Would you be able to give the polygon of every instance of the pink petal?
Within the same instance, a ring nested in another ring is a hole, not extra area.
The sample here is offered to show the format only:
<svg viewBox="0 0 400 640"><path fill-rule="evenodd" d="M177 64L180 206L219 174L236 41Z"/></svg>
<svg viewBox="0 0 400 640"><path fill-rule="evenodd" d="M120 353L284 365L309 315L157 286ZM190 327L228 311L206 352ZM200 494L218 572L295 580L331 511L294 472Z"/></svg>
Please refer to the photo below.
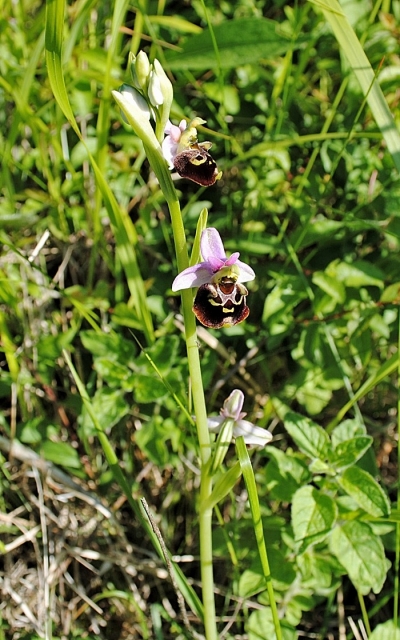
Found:
<svg viewBox="0 0 400 640"><path fill-rule="evenodd" d="M226 258L224 247L219 232L214 228L206 228L202 233L200 245L201 245L201 253L205 261L208 262L210 258L218 258L225 262Z"/></svg>
<svg viewBox="0 0 400 640"><path fill-rule="evenodd" d="M227 266L231 266L233 264L237 263L240 254L239 252L235 252L225 261L225 265Z"/></svg>
<svg viewBox="0 0 400 640"><path fill-rule="evenodd" d="M225 401L223 407L220 414L227 418L230 418L236 421L240 420L245 414L241 413L244 401L244 395L241 390L235 389L231 393Z"/></svg>
<svg viewBox="0 0 400 640"><path fill-rule="evenodd" d="M210 282L212 274L209 269L203 262L186 269L176 276L172 285L172 290L175 291L195 287L199 287Z"/></svg>

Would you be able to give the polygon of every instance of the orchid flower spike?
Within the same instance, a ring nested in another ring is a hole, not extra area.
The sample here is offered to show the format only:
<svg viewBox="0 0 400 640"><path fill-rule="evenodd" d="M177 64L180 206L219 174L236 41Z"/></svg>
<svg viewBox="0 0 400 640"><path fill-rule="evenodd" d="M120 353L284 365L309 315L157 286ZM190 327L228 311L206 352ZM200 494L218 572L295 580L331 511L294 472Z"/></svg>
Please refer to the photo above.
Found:
<svg viewBox="0 0 400 640"><path fill-rule="evenodd" d="M147 147L159 148L159 143L164 139L164 131L168 121L173 97L173 90L171 82L157 59L151 64L146 54L141 50L136 57L130 53L129 62L133 86L124 84L118 90L111 93L124 114L124 118L131 126ZM150 116L155 120L155 133L150 122ZM145 121L143 116L147 117Z"/></svg>
<svg viewBox="0 0 400 640"><path fill-rule="evenodd" d="M209 417L208 420L209 430L214 433L220 433L226 423L233 421L233 428L232 433L233 439L243 435L245 443L251 447L263 447L271 441L273 435L267 430L256 426L252 423L243 419L246 415L242 410L244 399L244 395L242 391L234 389L224 403L219 416Z"/></svg>
<svg viewBox="0 0 400 640"><path fill-rule="evenodd" d="M200 322L205 326L213 328L218 328L235 325L247 318L250 312L246 302L248 291L241 283L255 279L255 273L250 266L239 260L239 253L235 252L228 259L220 235L215 228L206 228L202 233L200 245L203 262L188 268L181 272L175 279L172 285L172 290L176 291L195 287L199 288L194 301L193 311Z"/></svg>
<svg viewBox="0 0 400 640"><path fill-rule="evenodd" d="M217 166L209 151L212 145L207 141L199 143L197 137L197 127L206 122L200 118L196 117L187 125L186 121L182 120L178 126L174 125L168 120L165 129L166 136L162 144L162 148L164 157L167 161L170 169L175 169L181 177L187 178L203 186L209 186L214 184L221 177L222 173L218 171Z"/></svg>

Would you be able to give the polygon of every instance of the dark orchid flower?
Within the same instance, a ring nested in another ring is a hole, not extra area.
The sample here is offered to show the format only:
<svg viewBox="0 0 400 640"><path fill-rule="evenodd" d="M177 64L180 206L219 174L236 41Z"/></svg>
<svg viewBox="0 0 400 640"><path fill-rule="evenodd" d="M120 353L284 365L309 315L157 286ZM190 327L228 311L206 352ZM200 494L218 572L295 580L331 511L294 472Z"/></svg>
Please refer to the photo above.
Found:
<svg viewBox="0 0 400 640"><path fill-rule="evenodd" d="M204 325L211 328L218 328L235 325L247 318L249 314L249 309L246 303L248 292L246 287L241 283L255 279L255 274L252 268L238 259L240 254L236 251L227 259L221 238L216 228L206 228L202 233L200 246L203 262L186 269L175 278L172 287L173 291L195 287L199 287L194 301L193 310L199 321Z"/></svg>
<svg viewBox="0 0 400 640"><path fill-rule="evenodd" d="M162 144L163 154L169 165L170 169L175 168L179 175L189 179L203 186L209 186L214 184L221 176L216 164L209 151L212 146L210 142L205 142L199 143L197 139L197 126L206 123L200 118L194 118L187 127L186 120L182 120L178 126L174 125L168 120L165 130L166 136Z"/></svg>

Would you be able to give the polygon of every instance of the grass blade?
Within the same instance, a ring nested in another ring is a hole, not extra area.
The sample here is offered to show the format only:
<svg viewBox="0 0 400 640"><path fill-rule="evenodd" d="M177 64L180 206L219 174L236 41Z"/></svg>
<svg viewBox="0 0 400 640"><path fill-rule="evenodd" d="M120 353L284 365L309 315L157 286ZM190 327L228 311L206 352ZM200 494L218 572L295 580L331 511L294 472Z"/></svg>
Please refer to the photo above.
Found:
<svg viewBox="0 0 400 640"><path fill-rule="evenodd" d="M336 38L346 57L350 66L358 80L364 96L366 98L374 118L381 132L398 171L400 171L400 135L391 112L368 59L358 38L341 7L338 0L309 0L320 8L324 16L330 25Z"/></svg>

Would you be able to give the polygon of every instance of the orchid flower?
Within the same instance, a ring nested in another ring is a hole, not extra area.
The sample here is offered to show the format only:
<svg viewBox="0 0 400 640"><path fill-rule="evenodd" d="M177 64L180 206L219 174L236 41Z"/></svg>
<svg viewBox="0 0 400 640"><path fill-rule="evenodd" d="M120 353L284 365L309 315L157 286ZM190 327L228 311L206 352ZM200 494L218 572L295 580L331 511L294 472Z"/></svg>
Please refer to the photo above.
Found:
<svg viewBox="0 0 400 640"><path fill-rule="evenodd" d="M250 266L239 260L239 253L235 252L228 259L219 232L214 228L206 228L202 233L200 245L203 262L185 269L175 279L172 285L172 290L176 291L195 287L199 287L194 302L193 311L200 322L205 326L212 328L220 328L226 326L232 326L241 322L247 318L250 312L246 302L248 292L242 283L254 279L255 273Z"/></svg>
<svg viewBox="0 0 400 640"><path fill-rule="evenodd" d="M220 433L223 428L228 422L233 421L233 426L232 435L235 438L243 435L245 443L251 447L263 447L271 441L273 435L267 430L256 426L252 423L243 419L246 415L242 410L244 399L244 393L236 388L225 401L219 416L209 417L208 420L209 430L214 433Z"/></svg>
<svg viewBox="0 0 400 640"><path fill-rule="evenodd" d="M187 178L203 186L209 186L214 184L221 177L222 173L218 171L217 166L209 151L212 145L207 141L199 143L197 137L197 127L205 122L202 118L196 117L187 125L186 120L181 120L179 126L174 125L168 120L164 131L166 135L162 144L162 148L164 157L167 161L170 169L175 169L181 177Z"/></svg>
<svg viewBox="0 0 400 640"><path fill-rule="evenodd" d="M200 245L203 262L188 268L181 272L175 279L172 285L172 290L176 291L193 287L199 287L206 284L213 283L218 283L227 273L236 274L235 282L241 283L255 279L255 273L251 267L238 259L240 254L237 251L227 258L220 234L215 228L206 228L202 233Z"/></svg>

